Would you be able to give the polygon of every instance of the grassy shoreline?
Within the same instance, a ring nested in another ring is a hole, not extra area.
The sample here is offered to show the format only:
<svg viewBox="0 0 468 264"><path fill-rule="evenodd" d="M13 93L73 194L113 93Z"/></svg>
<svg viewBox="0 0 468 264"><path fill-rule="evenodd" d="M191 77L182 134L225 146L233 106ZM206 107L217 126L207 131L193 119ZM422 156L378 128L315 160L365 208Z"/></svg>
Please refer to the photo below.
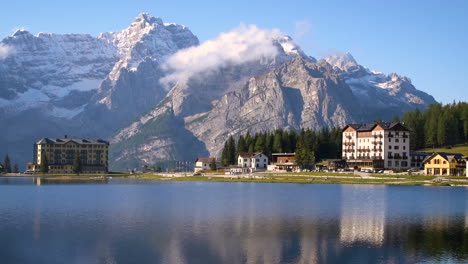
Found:
<svg viewBox="0 0 468 264"><path fill-rule="evenodd" d="M390 185L417 185L440 186L468 186L468 181L451 181L450 179L447 181L432 181L435 177L421 176L417 177L413 176L407 176L410 177L414 177L414 179L409 179L406 177L394 178L389 177L389 178L356 178L346 176L342 177L338 176L286 176L265 176L258 178L251 178L245 177L241 178L237 178L237 176L230 177L202 176L168 177L159 175L145 174L128 177L124 179L146 180L169 181L189 181L212 182L245 182L268 183L288 183L311 184L367 184Z"/></svg>

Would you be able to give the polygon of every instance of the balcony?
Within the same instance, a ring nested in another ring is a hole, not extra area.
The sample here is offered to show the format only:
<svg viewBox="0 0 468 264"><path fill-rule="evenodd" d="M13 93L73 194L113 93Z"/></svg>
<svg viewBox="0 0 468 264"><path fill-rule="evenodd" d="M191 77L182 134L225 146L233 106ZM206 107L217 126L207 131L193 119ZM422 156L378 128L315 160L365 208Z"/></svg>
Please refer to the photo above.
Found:
<svg viewBox="0 0 468 264"><path fill-rule="evenodd" d="M371 143L375 145L381 145L384 144L380 141L372 141Z"/></svg>
<svg viewBox="0 0 468 264"><path fill-rule="evenodd" d="M401 137L405 138L408 138L408 135L404 135Z"/></svg>
<svg viewBox="0 0 468 264"><path fill-rule="evenodd" d="M392 134L388 134L388 137L393 138L395 136Z"/></svg>

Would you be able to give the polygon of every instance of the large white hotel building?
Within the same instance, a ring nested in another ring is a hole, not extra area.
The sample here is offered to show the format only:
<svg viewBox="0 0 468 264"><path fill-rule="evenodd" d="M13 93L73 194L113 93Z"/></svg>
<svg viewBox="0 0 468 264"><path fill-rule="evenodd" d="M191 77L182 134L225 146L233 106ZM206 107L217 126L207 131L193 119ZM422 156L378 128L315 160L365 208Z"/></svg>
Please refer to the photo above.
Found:
<svg viewBox="0 0 468 264"><path fill-rule="evenodd" d="M410 129L402 123L381 123L373 124L350 124L344 127L342 131L343 135L342 140L342 157L347 163L349 168L383 169L386 168L391 169L410 168Z"/></svg>

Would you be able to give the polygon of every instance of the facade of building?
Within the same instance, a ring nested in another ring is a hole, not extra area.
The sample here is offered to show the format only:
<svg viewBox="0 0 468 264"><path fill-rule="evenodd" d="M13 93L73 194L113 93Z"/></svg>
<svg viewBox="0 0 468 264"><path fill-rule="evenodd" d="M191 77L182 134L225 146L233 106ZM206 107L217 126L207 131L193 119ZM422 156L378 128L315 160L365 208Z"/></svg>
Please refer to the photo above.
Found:
<svg viewBox="0 0 468 264"><path fill-rule="evenodd" d="M26 166L28 171L38 172L41 164L41 155L46 155L48 163L49 174L69 174L73 173L73 164L76 158L76 155L79 155L81 166L81 173L108 173L108 154L109 142L101 139L80 139L63 137L65 138L44 138L38 141L34 144L33 161L32 163L27 163Z"/></svg>
<svg viewBox="0 0 468 264"><path fill-rule="evenodd" d="M217 168L221 167L221 162L215 158L210 157L210 158L203 157L198 157L195 161L194 173L204 170L211 170L211 165L213 161L214 160L215 160L216 166Z"/></svg>
<svg viewBox="0 0 468 264"><path fill-rule="evenodd" d="M425 174L429 175L442 176L464 176L466 173L466 161L463 157L463 155L458 153L453 153L437 152L425 158L424 163Z"/></svg>
<svg viewBox="0 0 468 264"><path fill-rule="evenodd" d="M410 155L411 162L410 167L413 168L419 169L420 168L424 168L424 166L423 162L426 158L427 157L433 154L434 153L426 152L411 152Z"/></svg>
<svg viewBox="0 0 468 264"><path fill-rule="evenodd" d="M255 170L267 169L268 163L268 158L264 153L260 152L254 152L250 153L239 153L238 158L238 167L245 168L249 168Z"/></svg>
<svg viewBox="0 0 468 264"><path fill-rule="evenodd" d="M409 168L410 164L410 160L409 156L410 150L410 129L402 123L382 123L372 124L350 124L344 127L342 131L343 135L342 140L342 157L347 163L349 168L362 169L382 169L386 168L391 169Z"/></svg>
<svg viewBox="0 0 468 264"><path fill-rule="evenodd" d="M292 171L296 171L300 169L295 160L295 153L273 153L272 156L272 160L271 165L268 165L268 170L277 171L288 171L288 172Z"/></svg>

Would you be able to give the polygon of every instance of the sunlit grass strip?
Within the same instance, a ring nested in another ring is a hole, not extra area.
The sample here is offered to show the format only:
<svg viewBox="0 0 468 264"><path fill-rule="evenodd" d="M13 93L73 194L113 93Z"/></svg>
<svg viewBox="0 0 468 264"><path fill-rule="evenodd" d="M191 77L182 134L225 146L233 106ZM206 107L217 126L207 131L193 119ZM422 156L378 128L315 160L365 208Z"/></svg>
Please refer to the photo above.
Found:
<svg viewBox="0 0 468 264"><path fill-rule="evenodd" d="M371 177L382 178L394 178L408 180L432 180L436 178L435 176L416 175L397 175L379 174L371 174Z"/></svg>

